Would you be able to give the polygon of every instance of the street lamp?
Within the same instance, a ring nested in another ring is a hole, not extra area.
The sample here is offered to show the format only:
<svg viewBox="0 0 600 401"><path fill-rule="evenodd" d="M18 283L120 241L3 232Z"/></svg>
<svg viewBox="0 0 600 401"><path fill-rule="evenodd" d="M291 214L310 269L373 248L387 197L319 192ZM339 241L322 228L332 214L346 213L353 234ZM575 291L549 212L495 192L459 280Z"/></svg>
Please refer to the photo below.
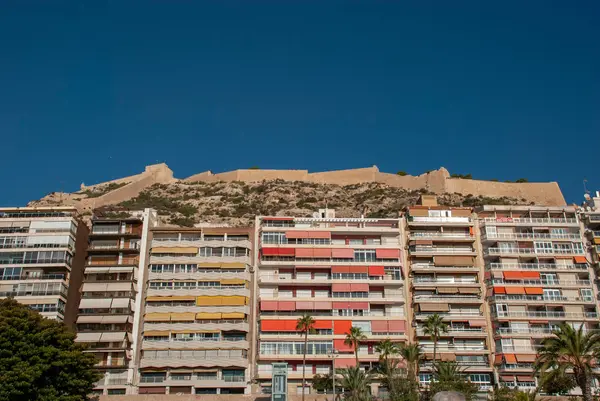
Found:
<svg viewBox="0 0 600 401"><path fill-rule="evenodd" d="M332 389L333 401L335 401L336 394L335 391L336 378L335 361L335 356L338 352L337 350L333 349L329 352L329 354L332 360Z"/></svg>

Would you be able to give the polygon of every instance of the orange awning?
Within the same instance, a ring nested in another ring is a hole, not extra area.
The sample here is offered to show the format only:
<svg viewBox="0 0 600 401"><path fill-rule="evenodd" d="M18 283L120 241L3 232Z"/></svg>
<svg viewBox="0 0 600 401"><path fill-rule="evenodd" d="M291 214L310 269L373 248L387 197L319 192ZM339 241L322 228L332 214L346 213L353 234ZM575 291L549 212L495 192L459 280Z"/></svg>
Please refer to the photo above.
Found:
<svg viewBox="0 0 600 401"><path fill-rule="evenodd" d="M539 287L526 287L525 289L525 293L529 295L543 295L543 288Z"/></svg>
<svg viewBox="0 0 600 401"><path fill-rule="evenodd" d="M504 354L504 358L505 358L507 364L516 364L517 362L515 354Z"/></svg>
<svg viewBox="0 0 600 401"><path fill-rule="evenodd" d="M582 264L588 263L587 262L587 260L585 256L576 256L573 258L575 263Z"/></svg>
<svg viewBox="0 0 600 401"><path fill-rule="evenodd" d="M507 288L498 286L499 287L493 287L493 293L496 294L506 294L506 289Z"/></svg>
<svg viewBox="0 0 600 401"><path fill-rule="evenodd" d="M525 294L525 290L524 287L518 286L514 287L506 287L506 294L510 294L514 295L521 294Z"/></svg>
<svg viewBox="0 0 600 401"><path fill-rule="evenodd" d="M521 272L521 274L522 278L527 279L539 280L540 278L540 274L539 272L531 271L523 271L525 272Z"/></svg>
<svg viewBox="0 0 600 401"><path fill-rule="evenodd" d="M501 363L502 365L503 359L503 355L501 354L497 355L495 355L495 359L494 364L500 365Z"/></svg>
<svg viewBox="0 0 600 401"><path fill-rule="evenodd" d="M519 280L523 279L523 277L522 272L516 271L508 271L503 273L504 279L513 280Z"/></svg>

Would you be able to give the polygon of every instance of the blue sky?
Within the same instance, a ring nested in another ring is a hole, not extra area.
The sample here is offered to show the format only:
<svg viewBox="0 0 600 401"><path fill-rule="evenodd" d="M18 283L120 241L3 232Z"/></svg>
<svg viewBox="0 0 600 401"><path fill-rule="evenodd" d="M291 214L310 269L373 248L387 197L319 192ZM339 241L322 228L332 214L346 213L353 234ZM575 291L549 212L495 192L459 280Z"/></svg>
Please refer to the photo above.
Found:
<svg viewBox="0 0 600 401"><path fill-rule="evenodd" d="M582 180L587 177L590 190L600 189L598 154L600 150L600 1L530 1L495 2L289 1L140 2L3 2L0 14L0 136L1 140L0 197L1 206L21 205L55 190L75 191L82 181L89 184L140 172L146 164L165 161L179 178L210 169L215 172L254 166L265 168L303 168L316 171L378 165L382 171L418 173L444 166L454 173L471 173L475 178L509 180L525 177L532 181L558 181L569 202L580 202L583 190Z"/></svg>

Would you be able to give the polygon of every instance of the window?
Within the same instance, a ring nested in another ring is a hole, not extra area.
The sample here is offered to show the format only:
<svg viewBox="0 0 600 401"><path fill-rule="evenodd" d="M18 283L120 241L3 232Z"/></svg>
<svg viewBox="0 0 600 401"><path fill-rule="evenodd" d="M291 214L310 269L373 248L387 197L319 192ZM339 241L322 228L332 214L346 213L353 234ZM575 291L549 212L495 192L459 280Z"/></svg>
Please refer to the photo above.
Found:
<svg viewBox="0 0 600 401"><path fill-rule="evenodd" d="M561 291L557 289L543 289L543 295L544 299L553 300L560 300L561 295Z"/></svg>
<svg viewBox="0 0 600 401"><path fill-rule="evenodd" d="M285 233L263 233L262 236L262 243L265 244L287 244L287 240L285 237Z"/></svg>
<svg viewBox="0 0 600 401"><path fill-rule="evenodd" d="M362 239L350 239L349 241L349 245L362 245L364 244L364 240Z"/></svg>
<svg viewBox="0 0 600 401"><path fill-rule="evenodd" d="M534 248L536 253L541 253L545 254L548 253L552 253L553 249L553 247L552 242L534 242Z"/></svg>
<svg viewBox="0 0 600 401"><path fill-rule="evenodd" d="M191 380L192 376L192 374L190 373L172 373L170 377L170 379L176 381Z"/></svg>
<svg viewBox="0 0 600 401"><path fill-rule="evenodd" d="M369 238L371 239L366 239L366 245L381 245L381 239L379 238Z"/></svg>
<svg viewBox="0 0 600 401"><path fill-rule="evenodd" d="M213 249L208 247L203 247L199 249L199 256L204 257L211 257L213 253Z"/></svg>
<svg viewBox="0 0 600 401"><path fill-rule="evenodd" d="M177 291L177 289L195 289L196 287L196 282L176 282L174 283L174 287Z"/></svg>
<svg viewBox="0 0 600 401"><path fill-rule="evenodd" d="M593 301L593 293L592 289L580 289L580 291L581 297L584 301L589 302Z"/></svg>
<svg viewBox="0 0 600 401"><path fill-rule="evenodd" d="M572 244L573 246L573 253L578 254L584 254L584 251L582 243L578 242Z"/></svg>
<svg viewBox="0 0 600 401"><path fill-rule="evenodd" d="M354 250L354 261L359 262L371 262L376 261L376 254L375 250Z"/></svg>

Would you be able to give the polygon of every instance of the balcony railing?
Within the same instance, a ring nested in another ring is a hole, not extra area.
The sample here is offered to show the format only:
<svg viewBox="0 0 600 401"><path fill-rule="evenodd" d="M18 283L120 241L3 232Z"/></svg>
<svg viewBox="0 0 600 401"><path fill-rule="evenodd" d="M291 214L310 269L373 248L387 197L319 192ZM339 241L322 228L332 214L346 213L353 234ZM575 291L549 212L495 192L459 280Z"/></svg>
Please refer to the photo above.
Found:
<svg viewBox="0 0 600 401"><path fill-rule="evenodd" d="M166 375L165 377L159 376L145 377L147 376L141 376L140 379L140 383L163 383L166 379Z"/></svg>
<svg viewBox="0 0 600 401"><path fill-rule="evenodd" d="M471 222L471 217L437 217L415 216L409 216L408 219L409 222L420 222L443 223L467 223Z"/></svg>
<svg viewBox="0 0 600 401"><path fill-rule="evenodd" d="M499 311L491 315L498 317L526 318L584 318L588 319L597 318L597 312L585 312L581 313L577 312L549 311L512 311L514 312L506 311Z"/></svg>
<svg viewBox="0 0 600 401"><path fill-rule="evenodd" d="M448 332L445 334L449 335L458 334L470 333L477 334L481 334L485 333L484 329L480 327L472 327L474 328L466 327L462 327L458 328L448 327ZM423 328L417 328L416 332L418 336L430 335L425 333Z"/></svg>
<svg viewBox="0 0 600 401"><path fill-rule="evenodd" d="M501 364L499 367L500 370L507 370L526 369L533 369L535 364L531 363L516 363L514 364Z"/></svg>
<svg viewBox="0 0 600 401"><path fill-rule="evenodd" d="M516 254L525 255L548 255L552 254L569 255L584 255L584 251L575 249L559 249L555 248L551 249L520 248L515 247L504 248L491 247L484 250L484 255Z"/></svg>
<svg viewBox="0 0 600 401"><path fill-rule="evenodd" d="M489 281L493 284L515 284L532 285L555 286L591 286L591 280L536 280L532 279L514 280L510 280L508 281L504 279L495 278Z"/></svg>
<svg viewBox="0 0 600 401"><path fill-rule="evenodd" d="M442 344L438 344L437 349L438 352L453 351L485 351L488 349L484 346L480 345L471 345L449 344L448 345ZM430 345L422 345L422 352L433 352L433 345L429 346Z"/></svg>
<svg viewBox="0 0 600 401"><path fill-rule="evenodd" d="M526 346L501 346L498 350L499 354L501 352L527 352L536 353L537 351L538 350L542 348L542 346L533 344L534 345Z"/></svg>
<svg viewBox="0 0 600 401"><path fill-rule="evenodd" d="M378 276L370 276L358 278L335 278L330 276L322 277L307 278L299 277L293 277L281 275L275 275L267 274L265 275L260 275L258 280L267 281L278 281L287 282L291 281L298 282L323 282L324 280L343 281L357 281L361 280L370 281L380 281L391 280L396 281L400 283L403 281L402 278L396 278L392 275Z"/></svg>
<svg viewBox="0 0 600 401"><path fill-rule="evenodd" d="M521 218L503 217L497 218L490 217L481 219L486 223L503 224L501 223L510 224L573 224L577 224L578 222L576 218Z"/></svg>
<svg viewBox="0 0 600 401"><path fill-rule="evenodd" d="M479 283L475 280L461 279L457 277L456 276L455 280L451 281L444 279L435 279L427 277L423 277L415 276L413 280L415 280L412 282L416 284L427 283L450 284L448 285L457 284L477 284Z"/></svg>
<svg viewBox="0 0 600 401"><path fill-rule="evenodd" d="M475 252L475 250L471 248L444 247L438 247L416 246L412 246L408 248L411 253L445 253L466 254Z"/></svg>
<svg viewBox="0 0 600 401"><path fill-rule="evenodd" d="M51 274L33 275L29 275L23 274L19 276L0 276L0 281L5 280L65 280L66 276L65 274L58 273L56 274Z"/></svg>
<svg viewBox="0 0 600 401"><path fill-rule="evenodd" d="M520 233L517 232L513 233L495 233L497 234L487 233L482 235L482 239L496 240L494 239L503 240L538 239L560 239L581 240L581 236L579 234L571 233Z"/></svg>
<svg viewBox="0 0 600 401"><path fill-rule="evenodd" d="M466 295L449 295L438 294L434 295L414 295L413 298L416 301L428 301L426 300L435 301L444 301L448 302L457 301L465 301L469 302L478 303L482 302L482 300L479 296L475 295L470 296Z"/></svg>
<svg viewBox="0 0 600 401"><path fill-rule="evenodd" d="M245 382L246 380L245 376L235 376L223 375L223 381L226 382Z"/></svg>
<svg viewBox="0 0 600 401"><path fill-rule="evenodd" d="M587 264L566 264L540 263L491 263L486 266L486 268L494 270L514 270L518 269L529 270L587 270L588 268Z"/></svg>
<svg viewBox="0 0 600 401"><path fill-rule="evenodd" d="M551 302L594 302L594 298L592 296L588 297L577 297L555 296L529 295L495 295L490 297L490 300L495 301L528 301Z"/></svg>
<svg viewBox="0 0 600 401"><path fill-rule="evenodd" d="M479 268L475 266L443 266L431 264L423 263L415 263L417 264L412 264L411 269L414 270L420 270L422 269L426 270L451 269L460 269L462 270L467 269L471 269L476 270Z"/></svg>
<svg viewBox="0 0 600 401"><path fill-rule="evenodd" d="M136 243L134 244L130 244L126 246L119 244L114 244L106 245L107 244L100 245L96 244L91 244L88 249L97 250L139 250L140 248L140 244Z"/></svg>
<svg viewBox="0 0 600 401"><path fill-rule="evenodd" d="M450 232L446 233L442 232L412 232L410 235L410 239L417 240L415 239L430 238L455 239L474 239L474 237L467 233L454 233Z"/></svg>
<svg viewBox="0 0 600 401"><path fill-rule="evenodd" d="M38 291L25 290L21 291L6 291L0 292L0 297L6 297L29 296L40 296L57 295L61 295L66 297L67 293L66 287L61 289L53 289Z"/></svg>
<svg viewBox="0 0 600 401"><path fill-rule="evenodd" d="M496 334L541 334L545 335L552 334L553 330L549 328L498 328L496 330Z"/></svg>
<svg viewBox="0 0 600 401"><path fill-rule="evenodd" d="M467 311L459 310L452 310L448 312L417 312L415 316L430 316L436 314L442 317L446 317L450 318L458 316L463 317L472 317L483 316L483 313L479 311L475 311L465 310Z"/></svg>

